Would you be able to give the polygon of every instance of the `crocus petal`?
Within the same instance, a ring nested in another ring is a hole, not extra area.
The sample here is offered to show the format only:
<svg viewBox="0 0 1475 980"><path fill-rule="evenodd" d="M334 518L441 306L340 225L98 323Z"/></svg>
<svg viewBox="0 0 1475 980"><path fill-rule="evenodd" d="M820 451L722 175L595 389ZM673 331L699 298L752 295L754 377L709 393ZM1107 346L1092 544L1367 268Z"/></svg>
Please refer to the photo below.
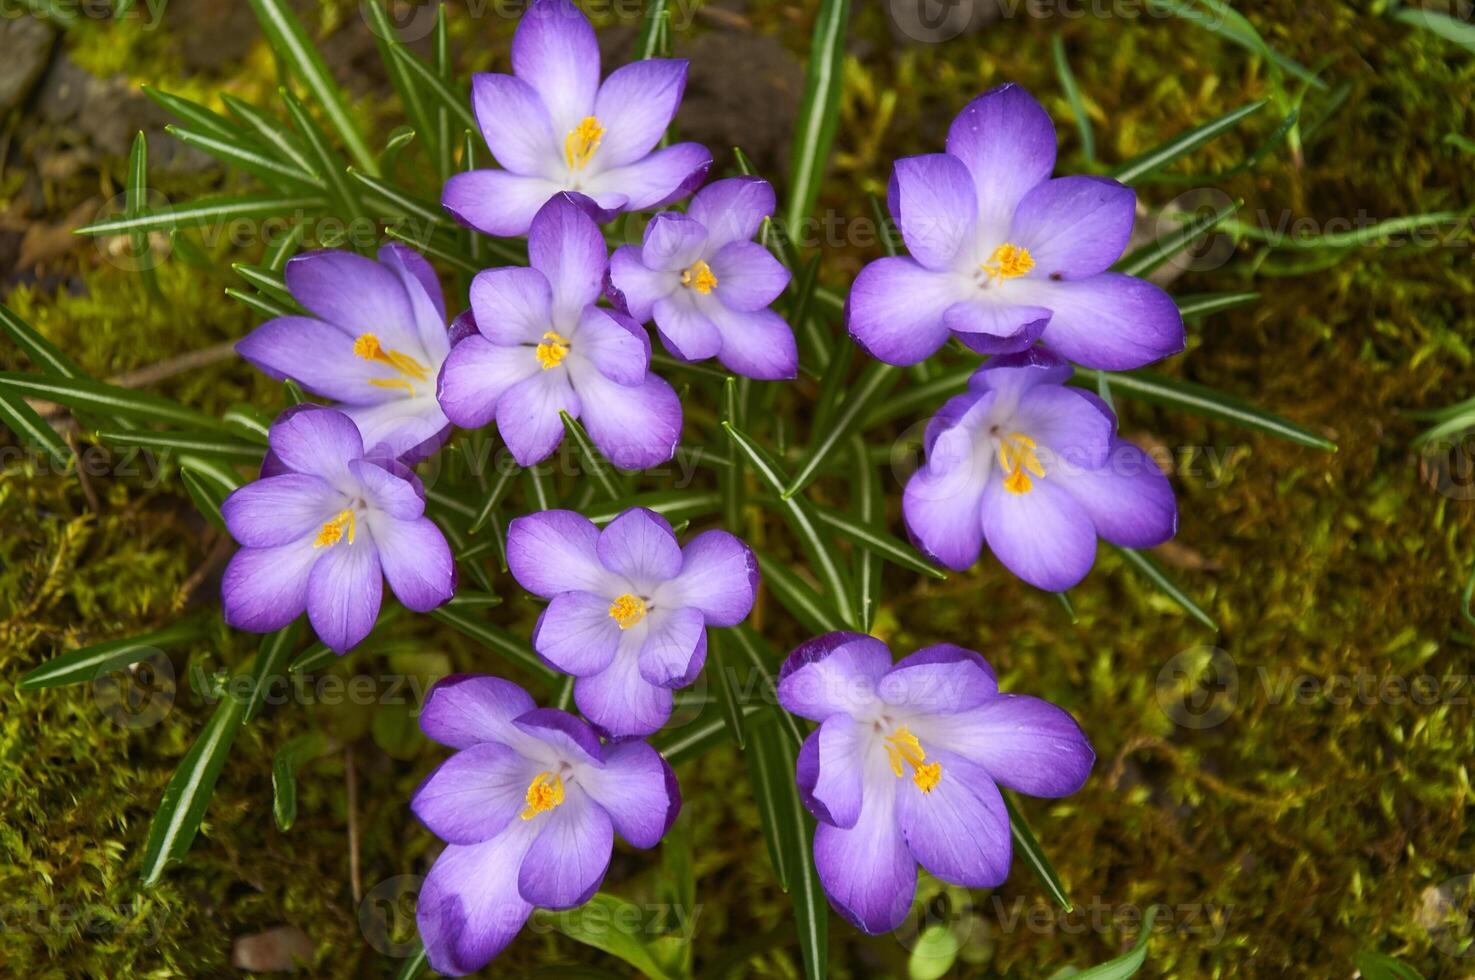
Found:
<svg viewBox="0 0 1475 980"><path fill-rule="evenodd" d="M532 636L533 646L538 653L560 671L576 676L582 676L597 673L607 668L619 648L621 633L618 623L609 613L611 601L606 597L583 591L572 591L557 595L539 617Z"/></svg>
<svg viewBox="0 0 1475 980"><path fill-rule="evenodd" d="M981 365L969 379L969 390L994 393L1001 414L1010 414L1027 393L1039 386L1060 385L1070 378L1073 368L1057 353L1038 346L1024 351L993 358Z"/></svg>
<svg viewBox="0 0 1475 980"><path fill-rule="evenodd" d="M400 274L403 283L406 276L412 277L420 286L433 311L433 324L444 336L447 316L443 293L439 279L432 265L418 252L408 246L398 242L388 242L380 247L377 256L379 262ZM406 290L411 296L413 306L414 297L412 289L407 282Z"/></svg>
<svg viewBox="0 0 1475 980"><path fill-rule="evenodd" d="M631 163L645 156L654 148L666 131L680 103L687 79L688 65L686 59L647 59L622 66L611 73L599 88L595 101L595 114L605 131L596 153L603 167L616 167Z"/></svg>
<svg viewBox="0 0 1475 980"><path fill-rule="evenodd" d="M654 304L672 293L679 284L679 277L673 272L650 268L643 263L641 249L632 245L623 245L611 255L610 278L611 300L617 308L623 308L636 322L645 323L650 320Z"/></svg>
<svg viewBox="0 0 1475 980"><path fill-rule="evenodd" d="M1013 428L1031 437L1037 442L1047 475L1054 470L1092 469L1101 466L1106 460L1113 436L1113 420L1099 409L1088 393L1059 385L1039 385L1022 395L1010 421Z"/></svg>
<svg viewBox="0 0 1475 980"><path fill-rule="evenodd" d="M714 529L696 535L683 548L679 574L661 588L657 595L658 604L694 608L700 611L708 625L723 627L736 626L747 617L754 603L759 582L758 563L751 549L742 541L728 532Z"/></svg>
<svg viewBox="0 0 1475 980"><path fill-rule="evenodd" d="M586 902L598 888L608 867L613 844L613 827L609 814L580 790L567 792L564 803L532 820L542 828L519 869L518 888L523 898L534 905L555 909L571 908Z"/></svg>
<svg viewBox="0 0 1475 980"><path fill-rule="evenodd" d="M381 606L383 579L379 555L373 542L361 539L351 544L345 539L329 547L313 566L308 578L307 603L309 621L321 641L335 652L343 653L359 643L373 628Z"/></svg>
<svg viewBox="0 0 1475 980"><path fill-rule="evenodd" d="M519 175L503 170L482 169L453 174L443 187L441 206L462 224L493 236L507 237L527 234L534 216L547 201L564 189L559 183L544 177Z"/></svg>
<svg viewBox="0 0 1475 980"><path fill-rule="evenodd" d="M616 466L626 470L639 470L665 462L673 458L682 427L681 405L676 393L666 381L651 373L639 386L625 386L606 378L596 370L588 370L579 375L576 382L578 397L583 407L582 420L595 446Z"/></svg>
<svg viewBox="0 0 1475 980"><path fill-rule="evenodd" d="M294 256L286 265L283 276L293 297L316 317L338 326L354 337L367 333L374 334L386 349L415 350L420 346L413 308L400 279L392 270L369 258L340 250L319 250Z"/></svg>
<svg viewBox="0 0 1475 980"><path fill-rule="evenodd" d="M923 553L945 567L961 570L971 567L980 554L983 538L980 510L991 462L974 452L972 433L964 427L955 427L935 436L927 461L909 480L903 493L903 516L912 539Z"/></svg>
<svg viewBox="0 0 1475 980"><path fill-rule="evenodd" d="M600 529L581 514L567 510L547 510L517 517L508 525L507 560L510 571L522 587L535 594L551 599L562 592L581 591L601 593L614 586L610 576L601 564L596 549Z"/></svg>
<svg viewBox="0 0 1475 980"><path fill-rule="evenodd" d="M606 749L606 766L603 770L587 769L579 772L579 783L591 799L608 813L615 831L634 847L649 848L659 842L676 818L681 806L681 797L675 775L660 754L643 741L631 740L610 745Z"/></svg>
<svg viewBox="0 0 1475 980"><path fill-rule="evenodd" d="M845 918L868 934L875 935L893 930L905 919L915 892L916 866L896 824L894 794L890 792L867 792L855 826L844 829L822 822L818 824L813 842L818 875L830 901Z"/></svg>
<svg viewBox="0 0 1475 980"><path fill-rule="evenodd" d="M543 461L555 450L563 438L564 424L559 413L563 411L576 419L580 416L581 400L569 383L566 371L554 369L539 372L512 386L497 400L496 413L498 431L519 465L527 467Z"/></svg>
<svg viewBox="0 0 1475 980"><path fill-rule="evenodd" d="M1033 480L1031 489L1023 493L1014 493L1006 489L1002 479L991 479L984 494L981 509L983 531L990 549L1003 564L1024 581L1046 591L1064 591L1079 583L1090 570L1095 558L1096 534L1090 516L1062 486L1047 478Z"/></svg>
<svg viewBox="0 0 1475 980"><path fill-rule="evenodd" d="M268 432L270 449L288 469L317 476L342 489L351 479L347 463L364 455L364 446L359 430L347 416L336 410L315 406L310 409L279 417Z"/></svg>
<svg viewBox="0 0 1475 980"><path fill-rule="evenodd" d="M362 435L368 454L400 459L411 465L433 454L444 442L452 426L432 392L420 397L394 397L371 405L338 405L339 409L352 420Z"/></svg>
<svg viewBox="0 0 1475 980"><path fill-rule="evenodd" d="M871 636L850 632L836 631L806 641L792 652L781 667L777 692L780 704L791 713L819 722L836 713L855 714L874 701L876 684L891 666L891 655L885 644Z"/></svg>
<svg viewBox="0 0 1475 980"><path fill-rule="evenodd" d="M766 181L752 176L739 176L711 182L695 193L686 213L706 227L709 247L715 250L730 242L751 240L758 231L764 218L774 214L776 203L773 187Z"/></svg>
<svg viewBox="0 0 1475 980"><path fill-rule="evenodd" d="M641 261L650 268L675 272L683 271L700 258L707 239L706 228L690 217L677 212L661 212L652 217L644 233L641 251Z"/></svg>
<svg viewBox="0 0 1475 980"><path fill-rule="evenodd" d="M235 345L236 352L266 374L279 380L293 379L314 395L341 401L360 403L380 401L393 395L391 390L370 384L370 380L399 377L389 366L356 357L353 352L354 338L342 328L312 317L287 316L267 320Z"/></svg>
<svg viewBox="0 0 1475 980"><path fill-rule="evenodd" d="M555 130L560 133L573 128L584 118L592 114L600 75L600 54L594 31L588 20L570 0L539 0L523 14L514 36L511 57L515 74L536 89L551 117Z"/></svg>
<svg viewBox="0 0 1475 980"><path fill-rule="evenodd" d="M623 210L636 211L651 209L680 199L702 184L711 163L711 154L705 147L695 143L682 143L660 149L638 161L606 170L588 179L584 190L602 202L606 194L624 195L628 200L623 206Z"/></svg>
<svg viewBox="0 0 1475 980"><path fill-rule="evenodd" d="M919 362L938 350L948 339L948 329L943 320L945 309L966 296L966 282L956 275L930 271L909 257L884 257L865 266L854 281L847 304L847 328L857 344L871 356L894 365L909 365Z"/></svg>
<svg viewBox="0 0 1475 980"><path fill-rule="evenodd" d="M979 353L990 354L1009 353L1026 349L1037 341L1042 334L1052 312L1042 307L1007 304L979 297L954 303L944 313L944 323L963 343Z"/></svg>
<svg viewBox="0 0 1475 980"><path fill-rule="evenodd" d="M351 461L348 468L355 480L371 513L402 521L412 520L424 514L424 504L423 489L400 473L388 469L377 460L361 459ZM405 475L413 472L406 470Z"/></svg>
<svg viewBox="0 0 1475 980"><path fill-rule="evenodd" d="M547 278L537 269L521 267L486 269L477 274L470 287L470 300L481 336L499 345L536 344L550 328L552 316L552 290Z"/></svg>
<svg viewBox="0 0 1475 980"><path fill-rule="evenodd" d="M537 773L536 765L511 748L496 742L484 742L455 753L429 774L412 795L410 808L425 826L443 840L453 844L472 844L487 840L503 831L524 809L528 786Z"/></svg>
<svg viewBox="0 0 1475 980"><path fill-rule="evenodd" d="M650 684L640 675L638 651L635 641L628 630L620 650L608 668L598 674L577 678L574 687L575 702L582 713L612 738L649 735L660 729L671 715L672 694L670 689Z"/></svg>
<svg viewBox="0 0 1475 980"><path fill-rule="evenodd" d="M252 632L269 632L282 628L302 613L307 601L307 585L310 572L321 551L312 548L312 537L305 537L299 541L273 548L242 548L233 555L225 570L222 585L222 599L226 625Z"/></svg>
<svg viewBox="0 0 1475 980"><path fill-rule="evenodd" d="M420 726L426 736L445 746L461 750L482 742L497 742L514 747L527 742L527 736L513 724L513 720L535 709L535 703L530 695L518 685L498 677L464 674L449 676L438 681L427 694L420 715Z"/></svg>
<svg viewBox="0 0 1475 980"><path fill-rule="evenodd" d="M228 530L239 544L254 548L270 548L296 541L315 532L341 508L342 494L319 477L292 472L252 482L234 491L222 503L220 509Z"/></svg>
<svg viewBox="0 0 1475 980"><path fill-rule="evenodd" d="M508 831L480 844L447 846L437 858L425 880L416 905L416 924L430 963L437 972L449 975L463 975L479 970L511 942L533 909L518 893L518 869L535 838L533 828L518 820Z"/></svg>
<svg viewBox="0 0 1475 980"><path fill-rule="evenodd" d="M790 281L790 274L768 249L755 242L744 241L729 243L713 254L709 265L718 282L713 294L727 307L740 312L765 308L781 294Z"/></svg>
<svg viewBox="0 0 1475 980"><path fill-rule="evenodd" d="M654 511L641 507L634 507L623 512L607 525L600 534L596 546L598 557L605 568L624 576L639 587L652 588L657 584L675 577L682 568L682 551L668 521Z"/></svg>
<svg viewBox="0 0 1475 980"><path fill-rule="evenodd" d="M680 608L672 610L660 609L649 614L651 624L639 655L639 669L642 677L649 683L667 687L681 687L689 675L693 658L705 637L705 623L701 612L693 608Z"/></svg>
<svg viewBox="0 0 1475 980"><path fill-rule="evenodd" d="M1114 438L1109 456L1098 469L1068 467L1063 470L1061 480L1067 490L1089 514L1099 535L1114 544L1131 548L1152 547L1167 541L1177 532L1177 508L1171 485L1152 458L1130 442Z"/></svg>
<svg viewBox="0 0 1475 980"><path fill-rule="evenodd" d="M1135 191L1109 178L1082 175L1057 178L1039 184L1025 196L1014 214L1008 240L1027 249L1034 262L1030 277L1077 279L1105 271L1122 255L1130 240L1135 214Z"/></svg>
<svg viewBox="0 0 1475 980"><path fill-rule="evenodd" d="M604 764L603 748L597 735L585 721L565 711L552 708L536 708L513 720L514 725L520 730L551 746L560 757L582 766L602 768Z"/></svg>
<svg viewBox="0 0 1475 980"><path fill-rule="evenodd" d="M451 550L442 532L429 518L421 517L405 520L371 514L370 525L384 575L394 594L405 607L417 612L427 612L447 602L454 592L455 568Z"/></svg>
<svg viewBox="0 0 1475 980"><path fill-rule="evenodd" d="M979 653L946 642L924 648L899 661L881 680L878 689L881 698L889 704L925 714L948 714L969 710L998 695L998 686L994 671Z"/></svg>
<svg viewBox="0 0 1475 980"><path fill-rule="evenodd" d="M917 720L914 733L928 745L939 745L984 769L988 778L1012 790L1034 796L1056 798L1072 794L1083 786L1096 759L1088 739L1068 712L1042 699L1019 695L999 695L966 712ZM947 777L947 767L944 763L944 781Z"/></svg>
<svg viewBox="0 0 1475 980"><path fill-rule="evenodd" d="M520 174L547 174L564 161L561 134L555 135L552 121L538 92L524 80L506 74L479 73L472 76L472 104L481 132L498 164L509 171Z"/></svg>
<svg viewBox="0 0 1475 980"><path fill-rule="evenodd" d="M498 346L477 334L463 340L452 349L442 367L437 386L437 398L446 417L461 428L475 429L487 424L496 417L499 401L509 390L539 374L540 366L532 351L522 346Z"/></svg>
<svg viewBox="0 0 1475 980"><path fill-rule="evenodd" d="M978 210L977 197L969 170L957 157L939 153L898 159L895 164L888 188L888 208L912 257L927 269L942 270L950 268L961 250L972 245Z"/></svg>
<svg viewBox="0 0 1475 980"><path fill-rule="evenodd" d="M987 772L951 752L935 752L924 743L928 760L942 765L939 782L925 793L909 779L898 780L896 808L898 822L911 855L932 875L948 883L968 887L995 887L1008 877L1012 851L1008 815L998 789Z"/></svg>
<svg viewBox="0 0 1475 980"><path fill-rule="evenodd" d="M552 292L554 323L575 324L583 308L595 302L602 293L608 262L607 246L596 224L569 195L559 194L549 200L537 213L528 232L528 252L531 265L548 279Z"/></svg>
<svg viewBox="0 0 1475 980"><path fill-rule="evenodd" d="M844 714L834 714L827 718L802 744L796 767L796 777L801 799L818 820L842 828L853 827L859 819L863 803L864 742L865 726Z"/></svg>
<svg viewBox="0 0 1475 980"><path fill-rule="evenodd" d="M1003 243L1016 208L1030 190L1050 176L1057 156L1054 125L1047 113L1026 90L1011 82L986 92L963 109L950 126L946 144L947 153L960 159L970 170L978 200L979 238Z"/></svg>
<svg viewBox="0 0 1475 980"><path fill-rule="evenodd" d="M798 360L797 349L791 326L780 315L766 308L745 312L729 309L719 303L708 306L722 338L722 345L717 358L729 371L759 380L781 380L797 377Z"/></svg>
<svg viewBox="0 0 1475 980"><path fill-rule="evenodd" d="M673 355L685 361L699 361L714 356L721 350L723 342L721 333L707 312L718 304L699 304L691 290L682 288L656 301L651 310L662 343Z"/></svg>
<svg viewBox="0 0 1475 980"><path fill-rule="evenodd" d="M1124 370L1140 367L1184 350L1185 334L1181 314L1170 296L1154 284L1134 277L1108 272L1080 280L1051 281L1025 277L1011 283L1010 295L1021 301L1050 308L1052 315L1041 340L1066 358L1082 366L1106 370Z"/></svg>
<svg viewBox="0 0 1475 980"><path fill-rule="evenodd" d="M647 377L650 359L650 343L648 333L630 318L616 311L591 306L584 307L573 345L574 354L591 362L603 376L624 385L640 385Z"/></svg>

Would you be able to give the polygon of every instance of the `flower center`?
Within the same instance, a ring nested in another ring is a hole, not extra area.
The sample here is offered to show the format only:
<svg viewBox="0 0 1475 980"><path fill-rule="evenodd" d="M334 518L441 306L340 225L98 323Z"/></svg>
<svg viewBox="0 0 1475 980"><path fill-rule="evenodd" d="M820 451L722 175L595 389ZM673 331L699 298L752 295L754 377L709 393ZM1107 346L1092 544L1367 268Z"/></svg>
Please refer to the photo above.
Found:
<svg viewBox="0 0 1475 980"><path fill-rule="evenodd" d="M987 277L990 284L996 284L1005 279L1022 276L1034 267L1035 263L1028 250L1021 246L1005 243L995 249L987 262L981 263L980 268Z"/></svg>
<svg viewBox="0 0 1475 980"><path fill-rule="evenodd" d="M916 737L903 725L885 739L891 768L895 776L900 777L905 775L904 765L911 767L913 783L926 794L940 782L941 766L938 762L925 763L925 753Z"/></svg>
<svg viewBox="0 0 1475 980"><path fill-rule="evenodd" d="M535 356L543 371L557 366L564 360L570 349L568 340L556 332L551 330L544 333L541 338L543 342L536 345Z"/></svg>
<svg viewBox="0 0 1475 980"><path fill-rule="evenodd" d="M314 548L330 547L340 541L346 535L348 543L352 544L354 540L356 521L354 510L350 508L342 511L333 519L323 524L314 542Z"/></svg>
<svg viewBox="0 0 1475 980"><path fill-rule="evenodd" d="M568 132L565 139L565 156L568 167L573 171L581 171L586 167L600 143L605 131L595 116L588 116L581 121L578 126Z"/></svg>
<svg viewBox="0 0 1475 980"><path fill-rule="evenodd" d="M1002 438L998 446L998 458L1005 472L1004 486L1011 494L1027 494L1032 488L1031 474L1042 479L1046 474L1036 452L1036 440L1017 431Z"/></svg>
<svg viewBox="0 0 1475 980"><path fill-rule="evenodd" d="M646 616L647 608L644 600L637 596L627 593L618 597L608 609L608 613L611 618L615 619L621 630L630 628L637 624Z"/></svg>
<svg viewBox="0 0 1475 980"><path fill-rule="evenodd" d="M415 358L400 352L383 348L375 334L363 333L354 341L353 352L359 358L384 364L399 372L400 378L369 379L369 384L383 388L402 389L412 398L416 392L410 381L426 382L429 378L429 370Z"/></svg>
<svg viewBox="0 0 1475 980"><path fill-rule="evenodd" d="M681 278L681 285L691 288L703 294L709 294L717 284L717 280L709 266L704 260L698 259L687 269L683 271Z"/></svg>
<svg viewBox="0 0 1475 980"><path fill-rule="evenodd" d="M528 821L540 813L556 808L564 802L564 786L560 776L550 771L544 771L535 776L529 786L525 798L527 806L520 814L521 820Z"/></svg>

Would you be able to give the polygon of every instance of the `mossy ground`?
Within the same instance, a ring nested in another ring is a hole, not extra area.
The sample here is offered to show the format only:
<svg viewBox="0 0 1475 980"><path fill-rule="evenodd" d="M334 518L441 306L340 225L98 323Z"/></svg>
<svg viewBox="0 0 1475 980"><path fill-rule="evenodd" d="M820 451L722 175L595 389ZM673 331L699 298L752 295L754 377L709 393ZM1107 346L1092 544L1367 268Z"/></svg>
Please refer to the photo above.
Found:
<svg viewBox="0 0 1475 980"><path fill-rule="evenodd" d="M1260 289L1258 303L1190 324L1190 347L1167 370L1254 400L1337 440L1334 456L1189 415L1120 402L1126 434L1193 457L1173 477L1183 513L1172 570L1223 627L1216 637L1106 555L1073 597L1079 624L990 561L940 584L888 569L880 630L899 651L944 639L985 651L1007 689L1045 696L1071 709L1095 741L1099 767L1081 794L1023 805L1081 913L1056 918L1026 868L993 893L974 893L959 974L1033 978L1114 956L1135 931L1132 910L1163 902L1171 927L1154 938L1145 977L1350 976L1359 951L1394 953L1433 978L1475 975L1435 913L1442 883L1475 870L1468 764L1475 751L1470 641L1458 598L1475 553L1475 508L1429 488L1408 446L1418 427L1403 414L1471 395L1475 246L1467 223L1437 245L1366 246L1300 275L1292 251L1264 257L1246 244L1223 266L1182 276L1176 292ZM270 758L289 737L317 727L354 749L355 815L363 886L423 871L435 844L406 811L406 796L442 750L385 733L368 739L375 713L403 720L404 709L285 704L243 729L188 860L147 893L136 885L142 840L164 784L209 711L181 673L178 701L160 724L129 730L98 708L87 685L25 695L0 685L0 890L5 894L0 964L28 977L228 976L232 938L286 923L302 927L317 946L314 976L387 976L395 966L366 943L352 896L344 751L305 767L297 826L284 835L272 825ZM893 156L937 149L951 115L978 91L1008 79L1026 84L1060 122L1063 171L1088 169L1050 55L1051 34L1062 33L1104 163L1123 161L1197 122L1278 89L1265 60L1189 23L1155 17L1010 17L941 45L896 43L884 4L856 10L842 123L821 206L842 215L865 214L863 192L883 190ZM1269 1L1241 8L1276 49L1322 71L1330 88L1307 96L1299 151L1280 146L1251 172L1212 185L1247 201L1242 220L1387 218L1471 206L1475 159L1444 139L1475 136L1475 56L1353 3ZM113 467L86 480L8 458L0 485L0 672L9 681L60 651L159 626L210 595L194 575L220 543L172 480ZM683 768L684 831L659 864L619 849L609 887L633 901L658 900L688 858L701 910L695 952L702 975L749 942L733 969L788 978L800 974L786 897L775 888L740 757L724 747ZM160 269L163 303L85 244L53 263L69 287L15 290L4 300L100 377L240 337L253 316L220 295L230 276L171 261ZM64 42L82 65L206 97L221 88L265 98L272 86L264 47L212 74L184 75L169 18L160 31L83 22ZM1233 709L1210 727L1175 725L1160 695L1159 674L1179 653L1213 647L1229 654L1238 680L1208 710ZM341 676L492 668L485 653L446 629L420 622L400 629L393 646L335 668ZM281 395L241 362L226 361L164 382L158 389L210 411L248 400L270 412ZM833 976L904 974L908 949L894 938L868 938L832 920ZM546 931L521 937L489 975L575 961L623 972L619 963ZM503 60L512 22L452 9L461 70ZM751 28L803 58L813 5L755 3L742 12ZM1231 168L1276 126L1274 106L1177 169L1202 175ZM99 186L47 187L59 214L79 198L115 193L124 161L108 160ZM824 280L840 289L872 251L841 244L826 257ZM252 646L239 635L195 648L188 663L240 663ZM761 619L776 649L802 638L772 603ZM358 94L358 107L393 125L393 98L372 88ZM496 618L525 630L535 610L516 600ZM696 17L691 34L740 32L723 18ZM1184 188L1148 184L1140 198L1160 207ZM1299 678L1350 678L1357 687L1291 688ZM1393 685L1437 678L1435 701ZM329 27L356 15L348 3L322 8ZM25 369L17 353L0 351L0 367Z"/></svg>

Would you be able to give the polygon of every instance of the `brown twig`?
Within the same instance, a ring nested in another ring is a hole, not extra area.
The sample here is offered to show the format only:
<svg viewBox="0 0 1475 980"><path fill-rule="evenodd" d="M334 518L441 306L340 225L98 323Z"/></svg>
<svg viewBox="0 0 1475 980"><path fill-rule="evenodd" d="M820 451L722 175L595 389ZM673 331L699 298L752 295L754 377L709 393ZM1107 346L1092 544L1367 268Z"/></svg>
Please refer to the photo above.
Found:
<svg viewBox="0 0 1475 980"><path fill-rule="evenodd" d="M351 743L344 746L346 780L350 875L351 887L355 908L362 902L362 894L359 851L359 833L357 807L358 799L353 747Z"/></svg>
<svg viewBox="0 0 1475 980"><path fill-rule="evenodd" d="M123 388L141 388L183 373L226 360L234 355L234 342L224 342L108 378L106 383ZM67 413L67 409L49 401L28 399L28 403L50 423Z"/></svg>

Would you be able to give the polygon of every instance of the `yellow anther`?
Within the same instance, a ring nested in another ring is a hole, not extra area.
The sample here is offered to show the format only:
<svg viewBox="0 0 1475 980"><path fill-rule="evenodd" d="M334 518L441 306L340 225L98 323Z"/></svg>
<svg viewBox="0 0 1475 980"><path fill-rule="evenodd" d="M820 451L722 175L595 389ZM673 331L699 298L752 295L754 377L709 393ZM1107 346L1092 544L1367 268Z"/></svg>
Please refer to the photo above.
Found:
<svg viewBox="0 0 1475 980"><path fill-rule="evenodd" d="M1005 472L1004 485L1006 490L1014 494L1027 493L1033 488L1029 473L1042 479L1046 474L1036 452L1036 440L1021 433L1015 432L1004 437L997 448L999 461Z"/></svg>
<svg viewBox="0 0 1475 980"><path fill-rule="evenodd" d="M996 283L1004 279L1022 276L1034 267L1035 263L1028 250L1021 246L1005 243L995 249L987 262L982 263L980 267L992 282Z"/></svg>
<svg viewBox="0 0 1475 980"><path fill-rule="evenodd" d="M387 379L369 379L371 385L387 388L403 388L411 397L416 393L408 379L421 382L429 381L429 370L415 358L400 352L383 348L375 334L365 333L357 337L353 346L353 353L359 358L384 364L398 372L403 377Z"/></svg>
<svg viewBox="0 0 1475 980"><path fill-rule="evenodd" d="M564 802L564 788L561 778L551 771L544 771L535 776L529 786L525 798L527 806L520 814L522 821L530 820L538 814L555 808Z"/></svg>
<svg viewBox="0 0 1475 980"><path fill-rule="evenodd" d="M329 547L335 544L346 536L348 543L352 544L354 540L356 521L354 511L350 508L342 511L332 520L323 524L314 542L314 547Z"/></svg>
<svg viewBox="0 0 1475 980"><path fill-rule="evenodd" d="M706 262L699 259L683 272L681 278L682 285L694 289L703 294L709 294L717 284L717 279Z"/></svg>
<svg viewBox="0 0 1475 980"><path fill-rule="evenodd" d="M640 597L627 593L618 597L608 609L609 616L616 620L621 630L631 628L642 620L645 616L647 611L645 602Z"/></svg>
<svg viewBox="0 0 1475 980"><path fill-rule="evenodd" d="M926 763L925 754L918 739L903 725L886 738L886 748L893 773L898 777L905 775L904 764L911 767L914 784L925 793L930 792L940 781L942 767L939 762Z"/></svg>
<svg viewBox="0 0 1475 980"><path fill-rule="evenodd" d="M572 170L579 171L586 167L600 143L605 131L595 116L588 116L581 121L578 126L568 132L565 139L565 156L568 167Z"/></svg>
<svg viewBox="0 0 1475 980"><path fill-rule="evenodd" d="M547 331L541 337L542 342L537 345L535 352L536 359L543 370L547 370L557 366L563 361L569 351L568 340L554 331Z"/></svg>

